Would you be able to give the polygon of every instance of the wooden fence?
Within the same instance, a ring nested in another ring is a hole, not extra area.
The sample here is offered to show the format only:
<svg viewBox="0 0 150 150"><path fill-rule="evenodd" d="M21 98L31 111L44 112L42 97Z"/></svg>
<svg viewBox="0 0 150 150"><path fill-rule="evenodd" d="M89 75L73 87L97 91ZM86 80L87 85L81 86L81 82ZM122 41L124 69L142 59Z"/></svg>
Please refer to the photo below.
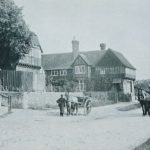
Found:
<svg viewBox="0 0 150 150"><path fill-rule="evenodd" d="M15 71L5 70L1 70L0 73L0 91L32 91L33 85L32 87L33 83L33 73L31 72Z"/></svg>

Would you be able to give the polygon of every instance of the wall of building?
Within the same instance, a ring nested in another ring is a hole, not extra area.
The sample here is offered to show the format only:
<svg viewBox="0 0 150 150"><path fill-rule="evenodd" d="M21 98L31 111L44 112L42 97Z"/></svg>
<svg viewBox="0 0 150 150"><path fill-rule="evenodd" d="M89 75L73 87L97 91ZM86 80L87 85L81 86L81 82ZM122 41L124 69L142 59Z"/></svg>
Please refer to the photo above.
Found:
<svg viewBox="0 0 150 150"><path fill-rule="evenodd" d="M131 99L132 101L135 100L135 96L134 85L134 81L125 79L123 81L123 93L126 94L130 94L131 95Z"/></svg>
<svg viewBox="0 0 150 150"><path fill-rule="evenodd" d="M46 81L45 80L45 74L43 73L33 73L33 91L45 91L45 85Z"/></svg>

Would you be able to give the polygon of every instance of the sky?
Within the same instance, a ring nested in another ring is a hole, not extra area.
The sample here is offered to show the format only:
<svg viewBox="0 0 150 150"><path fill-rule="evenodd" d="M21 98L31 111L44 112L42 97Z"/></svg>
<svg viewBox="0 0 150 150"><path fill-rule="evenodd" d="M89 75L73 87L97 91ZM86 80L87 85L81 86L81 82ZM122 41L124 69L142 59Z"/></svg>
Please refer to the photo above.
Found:
<svg viewBox="0 0 150 150"><path fill-rule="evenodd" d="M72 52L72 47L71 42L74 36L79 40L80 44L80 51L100 50L99 44L103 42L106 43L107 48L110 48L122 53L136 68L137 79L150 79L150 0L14 0L18 6L22 6L23 8L24 19L29 26L31 30L35 32L38 36L43 50L45 54L49 53L53 53Z"/></svg>

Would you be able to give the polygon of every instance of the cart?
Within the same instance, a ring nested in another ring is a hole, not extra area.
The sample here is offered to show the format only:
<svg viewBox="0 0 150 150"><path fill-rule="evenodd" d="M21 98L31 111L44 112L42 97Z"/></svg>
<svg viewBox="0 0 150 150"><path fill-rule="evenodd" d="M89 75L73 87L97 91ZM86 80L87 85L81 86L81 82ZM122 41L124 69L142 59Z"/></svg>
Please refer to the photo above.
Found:
<svg viewBox="0 0 150 150"><path fill-rule="evenodd" d="M88 115L91 111L92 107L92 98L87 96L81 96L83 97L79 96L72 96L70 97L71 101L71 106L75 106L76 107L72 110L72 114L73 114L75 109L76 109L76 113L74 114L78 114L78 108L83 108L84 112L83 111L84 115Z"/></svg>

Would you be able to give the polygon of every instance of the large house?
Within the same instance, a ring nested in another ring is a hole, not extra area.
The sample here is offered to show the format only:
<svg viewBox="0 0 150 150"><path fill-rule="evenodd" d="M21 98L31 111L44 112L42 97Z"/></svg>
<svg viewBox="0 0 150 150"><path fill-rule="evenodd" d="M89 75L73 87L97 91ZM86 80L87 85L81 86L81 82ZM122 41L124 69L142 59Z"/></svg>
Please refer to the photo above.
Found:
<svg viewBox="0 0 150 150"><path fill-rule="evenodd" d="M75 90L78 91L111 91L122 92L126 94L128 93L130 94L134 92L135 69L129 61L120 53L114 50L110 49L106 49L106 45L103 43L100 44L100 50L90 51L79 51L79 41L78 41L74 39L72 42L72 52L68 53L50 54L46 54L42 55L42 65L44 70L45 70L47 80L46 87L47 85L47 91L56 91L60 90L58 87L47 81L64 79L72 80L76 80L78 84Z"/></svg>
<svg viewBox="0 0 150 150"><path fill-rule="evenodd" d="M0 73L0 90L19 91L44 91L45 89L45 75L41 65L41 56L42 52L43 52L39 42L38 38L36 34L32 32L31 35L32 42L32 46L30 50L29 54L27 54L21 59L16 67L16 71L8 70L1 70Z"/></svg>

